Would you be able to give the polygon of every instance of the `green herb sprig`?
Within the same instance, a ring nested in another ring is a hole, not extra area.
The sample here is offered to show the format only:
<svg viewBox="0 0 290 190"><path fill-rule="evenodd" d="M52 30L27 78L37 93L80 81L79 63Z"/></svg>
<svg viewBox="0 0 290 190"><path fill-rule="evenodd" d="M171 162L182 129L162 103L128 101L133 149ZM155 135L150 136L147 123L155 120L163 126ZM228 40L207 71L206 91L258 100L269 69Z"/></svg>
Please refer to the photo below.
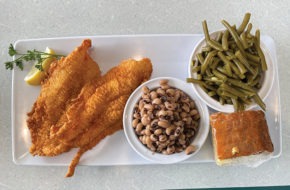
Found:
<svg viewBox="0 0 290 190"><path fill-rule="evenodd" d="M43 71L43 69L42 64L45 59L47 59L47 57L54 57L57 59L61 59L59 58L64 57L64 55L60 55L52 54L36 50L27 50L27 52L25 54L19 53L16 51L12 44L10 44L8 52L11 57L18 55L19 57L16 59L12 61L8 61L4 63L7 70L9 69L11 70L13 69L15 65L20 69L23 70L23 65L24 61L36 61L35 67L41 71Z"/></svg>

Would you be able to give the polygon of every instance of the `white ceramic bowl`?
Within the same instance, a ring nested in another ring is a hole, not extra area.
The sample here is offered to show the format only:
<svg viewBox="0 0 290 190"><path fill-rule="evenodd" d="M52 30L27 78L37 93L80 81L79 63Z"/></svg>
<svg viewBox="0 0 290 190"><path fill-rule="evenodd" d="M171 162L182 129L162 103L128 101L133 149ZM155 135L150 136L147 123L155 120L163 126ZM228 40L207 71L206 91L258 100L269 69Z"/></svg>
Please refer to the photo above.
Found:
<svg viewBox="0 0 290 190"><path fill-rule="evenodd" d="M165 164L174 163L180 162L189 158L197 154L203 145L208 135L209 131L209 116L208 107L202 102L200 102L196 95L193 92L190 84L178 79L170 77L161 77L159 78L155 78L148 81L139 86L131 95L128 100L125 107L123 117L123 121L124 131L127 139L130 145L139 155L147 160L151 161L155 163ZM193 100L194 100L199 112L200 116L199 130L191 144L197 147L197 150L193 153L189 155L185 154L185 152L170 154L172 155L165 155L157 152L153 152L143 145L139 140L132 126L132 122L134 105L138 102L141 97L142 93L142 87L146 86L150 89L156 88L160 86L159 83L161 79L167 79L170 86L177 88L183 91Z"/></svg>
<svg viewBox="0 0 290 190"><path fill-rule="evenodd" d="M261 40L260 44L261 48L264 53L268 69L267 70L261 80L262 80L262 86L259 90L258 93L262 100L265 101L271 91L272 85L273 87L274 77L274 71L273 62L271 57L269 51L263 42L263 40ZM206 94L198 84L193 84L190 86L192 86L195 92L200 99L210 107L217 111L226 112L231 113L229 112L234 112L234 108L233 105L226 104L222 105L217 101ZM188 72L188 76L191 78L196 78L196 73L192 73L191 71L193 67L192 62L192 60L197 58L196 57L197 53L201 52L201 48L205 46L206 45L205 38L202 38L197 44L194 48L190 57L189 61ZM246 107L246 111L252 109L257 106L259 106L255 103L252 103ZM218 33L222 31L223 30L219 30L210 34L210 37L213 39L217 37Z"/></svg>

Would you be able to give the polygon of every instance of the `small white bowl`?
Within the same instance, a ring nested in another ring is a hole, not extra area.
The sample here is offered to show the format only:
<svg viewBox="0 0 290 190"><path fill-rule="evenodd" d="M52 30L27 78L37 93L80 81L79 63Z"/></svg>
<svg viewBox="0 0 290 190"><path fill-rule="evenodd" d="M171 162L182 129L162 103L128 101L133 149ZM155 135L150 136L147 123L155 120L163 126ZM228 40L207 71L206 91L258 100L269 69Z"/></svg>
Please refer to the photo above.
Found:
<svg viewBox="0 0 290 190"><path fill-rule="evenodd" d="M267 49L261 38L260 45L265 57L268 69L267 70L261 80L262 80L262 86L259 90L258 93L262 100L265 101L271 91L274 81L274 75L275 75L274 71L273 62L268 49ZM195 92L200 99L210 107L218 111L230 113L235 111L233 105L226 104L222 105L217 101L206 94L198 84L194 84L190 85L192 86ZM197 44L194 48L191 55L189 60L188 73L189 78L196 78L196 73L191 72L193 67L192 62L193 59L196 59L196 55L200 52L201 52L201 48L205 46L206 44L204 36ZM223 31L224 30L220 30L214 32L210 34L211 39L212 39L216 38L219 32ZM255 103L252 103L246 107L246 111L252 109L257 106L259 106Z"/></svg>
<svg viewBox="0 0 290 190"><path fill-rule="evenodd" d="M175 163L180 162L189 158L196 155L203 145L208 135L209 131L209 114L208 107L204 103L200 102L192 90L191 85L181 80L175 78L169 77L162 77L158 78L155 78L148 81L139 86L131 95L128 100L125 107L123 117L123 121L124 131L127 139L132 148L142 157L149 161L156 163L165 164ZM197 133L194 138L193 142L191 144L197 147L197 150L193 153L189 155L185 154L185 152L170 154L172 155L165 155L157 152L153 152L143 145L139 140L132 126L132 122L134 106L139 100L142 94L142 87L147 86L150 90L155 88L160 87L159 81L163 79L167 79L170 86L177 88L183 91L193 100L194 100L200 115L199 129Z"/></svg>

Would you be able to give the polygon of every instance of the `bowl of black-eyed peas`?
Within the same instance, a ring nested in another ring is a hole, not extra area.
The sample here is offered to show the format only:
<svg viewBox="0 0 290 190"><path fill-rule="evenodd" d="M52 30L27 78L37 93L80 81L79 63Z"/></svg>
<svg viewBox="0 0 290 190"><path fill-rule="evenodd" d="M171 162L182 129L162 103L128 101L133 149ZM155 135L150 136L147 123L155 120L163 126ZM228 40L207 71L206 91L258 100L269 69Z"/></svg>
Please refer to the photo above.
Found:
<svg viewBox="0 0 290 190"><path fill-rule="evenodd" d="M124 110L123 121L124 131L129 144L138 154L147 160L157 163L161 163L166 164L179 162L187 159L197 154L203 145L208 135L209 129L209 113L206 104L202 103L193 92L189 84L182 80L170 77L162 77L149 80L141 85L132 93L127 102Z"/></svg>
<svg viewBox="0 0 290 190"><path fill-rule="evenodd" d="M191 83L194 90L198 97L204 101L207 105L215 110L223 112L230 112L246 110L259 106L261 109L266 110L266 106L265 101L271 90L274 79L274 70L272 60L260 34L260 30L253 31L252 27L252 23L249 23L250 17L250 13L246 13L240 25L233 25L224 20L220 23L226 28L221 30L210 33L206 21L202 22L204 37L197 44L193 50L189 60L188 77L187 82Z"/></svg>

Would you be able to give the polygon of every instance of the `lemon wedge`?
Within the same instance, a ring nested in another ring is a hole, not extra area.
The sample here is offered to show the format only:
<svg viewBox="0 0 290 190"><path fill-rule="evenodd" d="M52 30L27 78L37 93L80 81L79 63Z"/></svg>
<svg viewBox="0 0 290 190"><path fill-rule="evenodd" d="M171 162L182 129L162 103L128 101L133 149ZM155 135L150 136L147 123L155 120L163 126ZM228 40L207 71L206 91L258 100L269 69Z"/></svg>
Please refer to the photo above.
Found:
<svg viewBox="0 0 290 190"><path fill-rule="evenodd" d="M49 55L40 55L42 56L40 57L44 59L42 63L42 65L43 71L41 71L35 67L36 62L26 76L25 75L24 81L29 84L32 85L40 85L42 80L43 80L45 76L45 72L49 69L50 65L56 58ZM55 52L51 49L47 47L45 51L45 53L51 54L55 54Z"/></svg>

